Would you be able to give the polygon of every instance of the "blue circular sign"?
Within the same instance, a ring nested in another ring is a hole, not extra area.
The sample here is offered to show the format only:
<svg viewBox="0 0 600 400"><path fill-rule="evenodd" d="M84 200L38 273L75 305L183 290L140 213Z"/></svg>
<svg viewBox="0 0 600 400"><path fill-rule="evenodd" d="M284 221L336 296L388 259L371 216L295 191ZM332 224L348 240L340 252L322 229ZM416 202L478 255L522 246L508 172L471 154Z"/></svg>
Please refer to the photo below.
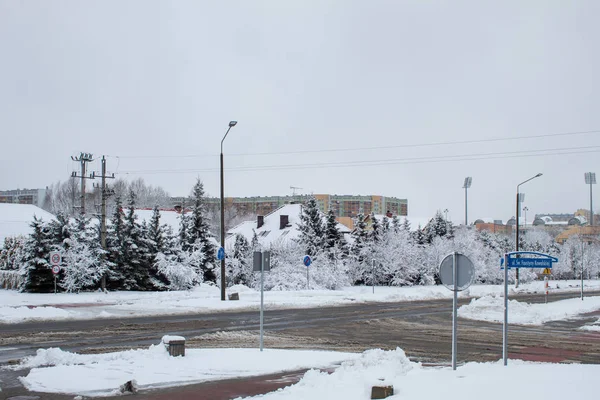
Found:
<svg viewBox="0 0 600 400"><path fill-rule="evenodd" d="M225 252L223 247L220 247L218 250L217 255L217 259L219 260L223 260L225 257Z"/></svg>
<svg viewBox="0 0 600 400"><path fill-rule="evenodd" d="M306 267L309 267L312 261L310 256L309 255L305 255L303 259L303 262Z"/></svg>

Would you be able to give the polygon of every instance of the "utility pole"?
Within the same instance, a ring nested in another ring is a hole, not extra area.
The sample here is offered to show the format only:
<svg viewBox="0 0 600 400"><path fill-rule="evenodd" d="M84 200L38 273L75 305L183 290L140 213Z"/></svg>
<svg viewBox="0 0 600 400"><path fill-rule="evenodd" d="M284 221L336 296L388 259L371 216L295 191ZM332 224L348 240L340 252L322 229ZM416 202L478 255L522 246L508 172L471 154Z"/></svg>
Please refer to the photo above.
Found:
<svg viewBox="0 0 600 400"><path fill-rule="evenodd" d="M80 177L81 179L81 200L80 213L85 215L85 179L93 179L92 175L86 177L86 163L93 161L93 155L90 153L85 153L81 152L79 157L71 157L73 161L78 161L81 165L81 175L77 175L76 172L71 173L73 178Z"/></svg>
<svg viewBox="0 0 600 400"><path fill-rule="evenodd" d="M101 218L100 222L101 226L100 238L101 242L101 246L104 251L107 251L106 239L107 235L106 226L106 201L108 197L115 193L111 190L107 189L106 182L106 178L114 179L114 173L107 177L106 170L106 161L105 156L102 156L101 165L102 163L101 180ZM106 291L106 275L102 275L101 285L102 291ZM94 179L96 176L95 172L91 174ZM102 258L105 259L105 253Z"/></svg>

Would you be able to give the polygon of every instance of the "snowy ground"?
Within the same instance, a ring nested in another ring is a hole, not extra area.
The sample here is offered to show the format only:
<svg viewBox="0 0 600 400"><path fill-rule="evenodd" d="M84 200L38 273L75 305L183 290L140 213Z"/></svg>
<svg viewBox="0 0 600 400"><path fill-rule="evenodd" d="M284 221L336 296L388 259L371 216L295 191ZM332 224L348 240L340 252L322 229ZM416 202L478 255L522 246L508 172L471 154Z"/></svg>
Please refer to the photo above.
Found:
<svg viewBox="0 0 600 400"><path fill-rule="evenodd" d="M581 314L592 312L600 309L600 297L588 297L583 300L576 298L557 301L546 304L529 304L509 299L508 312L508 318L509 324L532 325L541 325L546 322L574 318ZM460 307L458 311L458 316L464 318L494 322L504 322L504 298L499 296L486 296L481 298L473 299L470 304Z"/></svg>
<svg viewBox="0 0 600 400"><path fill-rule="evenodd" d="M238 292L240 296L240 301L220 301L220 290L213 286L204 285L193 290L172 292L127 292L64 294L30 294L0 289L0 323L15 323L34 320L52 320L113 318L137 316L164 315L209 312L225 310L258 310L260 303L260 292L241 286L228 289L227 293ZM451 299L452 292L442 286L408 287L376 287L373 295L371 287L362 286L333 291L317 290L275 292L265 292L264 298L266 310L296 307L314 307L349 304L364 302L385 302L439 299ZM499 295L504 292L502 285L474 285L468 290L460 293L460 297L479 297ZM579 292L580 281L550 281L551 293L570 291ZM510 296L519 293L543 293L543 282L539 281L522 285L517 289L510 287ZM585 281L586 290L600 289L600 281Z"/></svg>
<svg viewBox="0 0 600 400"><path fill-rule="evenodd" d="M37 354L24 360L22 364L11 368L31 368L30 373L21 380L30 390L100 396L118 393L118 386L134 378L141 389L171 386L179 384L265 374L308 367L312 367L297 384L256 398L265 399L313 399L346 400L370 398L371 386L394 385L394 396L389 399L417 400L470 399L503 400L507 398L526 399L564 400L576 394L581 399L597 399L600 392L594 379L600 374L600 365L544 364L510 360L507 368L500 363L468 363L454 371L450 368L427 368L410 361L400 349L393 351L369 350L361 354L267 349L263 352L254 349L218 349L188 350L185 357L169 357L163 345L155 345L148 349L98 355L79 355L55 349L39 350ZM342 361L342 365L330 374L319 370L320 367L329 367ZM559 380L551 380L559 375Z"/></svg>

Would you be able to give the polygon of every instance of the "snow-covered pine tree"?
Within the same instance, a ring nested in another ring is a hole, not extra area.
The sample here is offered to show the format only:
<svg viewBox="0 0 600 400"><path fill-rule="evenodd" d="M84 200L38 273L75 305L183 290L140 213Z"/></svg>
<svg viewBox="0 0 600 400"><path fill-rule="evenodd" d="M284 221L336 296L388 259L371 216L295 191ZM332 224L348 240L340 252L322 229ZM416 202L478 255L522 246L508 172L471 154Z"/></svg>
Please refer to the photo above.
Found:
<svg viewBox="0 0 600 400"><path fill-rule="evenodd" d="M24 279L24 283L22 290L28 292L49 293L54 290L54 279L49 262L49 255L52 250L52 243L50 235L50 229L46 223L34 216L34 219L31 225L33 231L27 240L24 251L25 255L25 259L20 272Z"/></svg>
<svg viewBox="0 0 600 400"><path fill-rule="evenodd" d="M214 270L216 263L216 250L213 244L207 216L207 212L205 194L203 184L198 178L193 190L193 204L188 233L188 243L195 253L201 253L194 256L199 268L198 273L203 275L203 282L216 282L216 276Z"/></svg>
<svg viewBox="0 0 600 400"><path fill-rule="evenodd" d="M122 202L120 197L116 197L114 211L108 228L107 241L107 258L110 265L107 274L107 288L114 290L126 289L124 285L125 281L124 253L125 241L124 214L122 206Z"/></svg>
<svg viewBox="0 0 600 400"><path fill-rule="evenodd" d="M427 242L431 243L435 237L443 237L449 234L449 228L448 223L445 219L441 211L438 210L435 215L433 219L429 222L425 228L425 233Z"/></svg>
<svg viewBox="0 0 600 400"><path fill-rule="evenodd" d="M94 227L90 225L90 220L83 215L78 215L74 223L70 228L70 233L69 238L64 239L64 245L63 256L64 264L59 285L68 292L77 292L88 289L94 289L106 271L107 264L102 259L100 255L100 247L96 235Z"/></svg>
<svg viewBox="0 0 600 400"><path fill-rule="evenodd" d="M179 217L180 223L179 221L178 242L179 246L185 251L189 251L190 249L189 241L188 237L189 223L189 216L185 214L185 210L186 209L182 208L181 213Z"/></svg>
<svg viewBox="0 0 600 400"><path fill-rule="evenodd" d="M169 253L157 253L155 266L159 274L165 277L168 282L168 290L185 290L190 289L196 284L202 281L202 277L197 274L193 266L194 262L190 258L190 253L183 250L179 244L170 249Z"/></svg>
<svg viewBox="0 0 600 400"><path fill-rule="evenodd" d="M321 213L318 207L316 199L312 195L305 204L301 207L300 221L298 225L299 235L297 240L305 250L307 255L314 257L323 249L325 236L323 222Z"/></svg>
<svg viewBox="0 0 600 400"><path fill-rule="evenodd" d="M407 232L410 232L411 230L411 224L407 217L402 221L401 228L402 229Z"/></svg>
<svg viewBox="0 0 600 400"><path fill-rule="evenodd" d="M71 235L70 230L69 218L66 214L60 213L56 215L56 219L49 222L50 235L54 246L59 246L64 247L64 243L66 239L69 239Z"/></svg>
<svg viewBox="0 0 600 400"><path fill-rule="evenodd" d="M25 257L25 251L26 237L22 236L16 236L14 237L5 237L3 248L0 248L0 270L18 270L23 264Z"/></svg>
<svg viewBox="0 0 600 400"><path fill-rule="evenodd" d="M385 234L390 231L390 220L388 216L386 215L384 215L382 219L381 228L382 234Z"/></svg>
<svg viewBox="0 0 600 400"><path fill-rule="evenodd" d="M235 234L235 241L231 257L227 257L228 265L228 272L227 277L229 285L243 284L249 286L251 280L253 268L252 261L252 249L246 238L240 234Z"/></svg>
<svg viewBox="0 0 600 400"><path fill-rule="evenodd" d="M370 217L372 222L371 227L372 228L369 234L369 238L371 242L377 242L380 240L381 234L381 225L379 221L376 217L374 213L372 213Z"/></svg>
<svg viewBox="0 0 600 400"><path fill-rule="evenodd" d="M397 233L400 229L401 228L401 224L400 220L397 215L395 215L392 217L391 226L392 230Z"/></svg>
<svg viewBox="0 0 600 400"><path fill-rule="evenodd" d="M130 190L128 197L128 208L124 223L124 231L123 261L125 276L124 287L129 290L151 290L149 267L147 253L147 247L144 240L141 227L137 220L137 216L135 212L136 196L134 191Z"/></svg>
<svg viewBox="0 0 600 400"><path fill-rule="evenodd" d="M326 248L330 250L331 249L338 245L344 240L342 234L339 229L338 226L334 211L330 209L327 214L327 217L325 227L325 239L324 243Z"/></svg>
<svg viewBox="0 0 600 400"><path fill-rule="evenodd" d="M168 279L162 274L158 273L158 270L156 266L158 254L165 254L167 249L166 245L168 240L166 236L165 226L160 224L160 211L157 205L153 210L153 214L150 220L149 224L145 224L143 229L147 251L147 256L150 278L151 290L164 290L168 288Z"/></svg>
<svg viewBox="0 0 600 400"><path fill-rule="evenodd" d="M368 252L368 234L366 230L366 224L364 215L360 212L356 218L354 228L351 234L353 239L353 242L350 248L349 273L352 280L355 284L361 284L365 282L362 279L367 262L368 262L365 257Z"/></svg>

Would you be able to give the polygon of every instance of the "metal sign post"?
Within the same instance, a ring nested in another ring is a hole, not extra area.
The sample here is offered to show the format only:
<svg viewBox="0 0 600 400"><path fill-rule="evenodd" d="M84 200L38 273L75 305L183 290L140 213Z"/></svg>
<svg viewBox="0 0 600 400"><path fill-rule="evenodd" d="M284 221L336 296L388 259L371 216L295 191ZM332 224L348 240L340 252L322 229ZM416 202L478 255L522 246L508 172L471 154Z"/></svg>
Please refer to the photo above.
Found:
<svg viewBox="0 0 600 400"><path fill-rule="evenodd" d="M54 276L54 292L56 295L57 291L57 276L60 272L60 268L59 266L62 260L62 257L60 252L54 251L55 252L51 252L49 256L51 265L52 265L52 272Z"/></svg>
<svg viewBox="0 0 600 400"><path fill-rule="evenodd" d="M270 271L270 251L263 251L262 253L259 251L255 251L253 257L253 271L260 271L261 275L260 282L261 299L260 304L260 336L259 343L260 351L263 352L264 339L263 341L264 331L264 271Z"/></svg>
<svg viewBox="0 0 600 400"><path fill-rule="evenodd" d="M508 259L503 263L505 264L504 271L504 312L503 335L503 362L504 366L507 366L508 353L507 352L508 328Z"/></svg>
<svg viewBox="0 0 600 400"><path fill-rule="evenodd" d="M444 258L440 264L439 271L440 280L447 288L453 291L452 335L452 368L456 371L457 349L457 298L458 292L467 289L471 284L474 278L474 266L469 258L462 254L455 252Z"/></svg>
<svg viewBox="0 0 600 400"><path fill-rule="evenodd" d="M307 290L309 290L310 289L309 284L309 268L308 268L311 264L312 261L310 256L309 255L305 255L303 258L303 263L307 268Z"/></svg>
<svg viewBox="0 0 600 400"><path fill-rule="evenodd" d="M503 360L504 366L507 366L508 354L508 285L508 268L522 268L540 268L551 269L553 263L558 261L558 259L549 255L544 253L523 251L506 253L504 258L501 261L501 268L504 268L504 313L503 336Z"/></svg>
<svg viewBox="0 0 600 400"><path fill-rule="evenodd" d="M373 259L372 262L372 292L374 295L375 283L375 259Z"/></svg>

